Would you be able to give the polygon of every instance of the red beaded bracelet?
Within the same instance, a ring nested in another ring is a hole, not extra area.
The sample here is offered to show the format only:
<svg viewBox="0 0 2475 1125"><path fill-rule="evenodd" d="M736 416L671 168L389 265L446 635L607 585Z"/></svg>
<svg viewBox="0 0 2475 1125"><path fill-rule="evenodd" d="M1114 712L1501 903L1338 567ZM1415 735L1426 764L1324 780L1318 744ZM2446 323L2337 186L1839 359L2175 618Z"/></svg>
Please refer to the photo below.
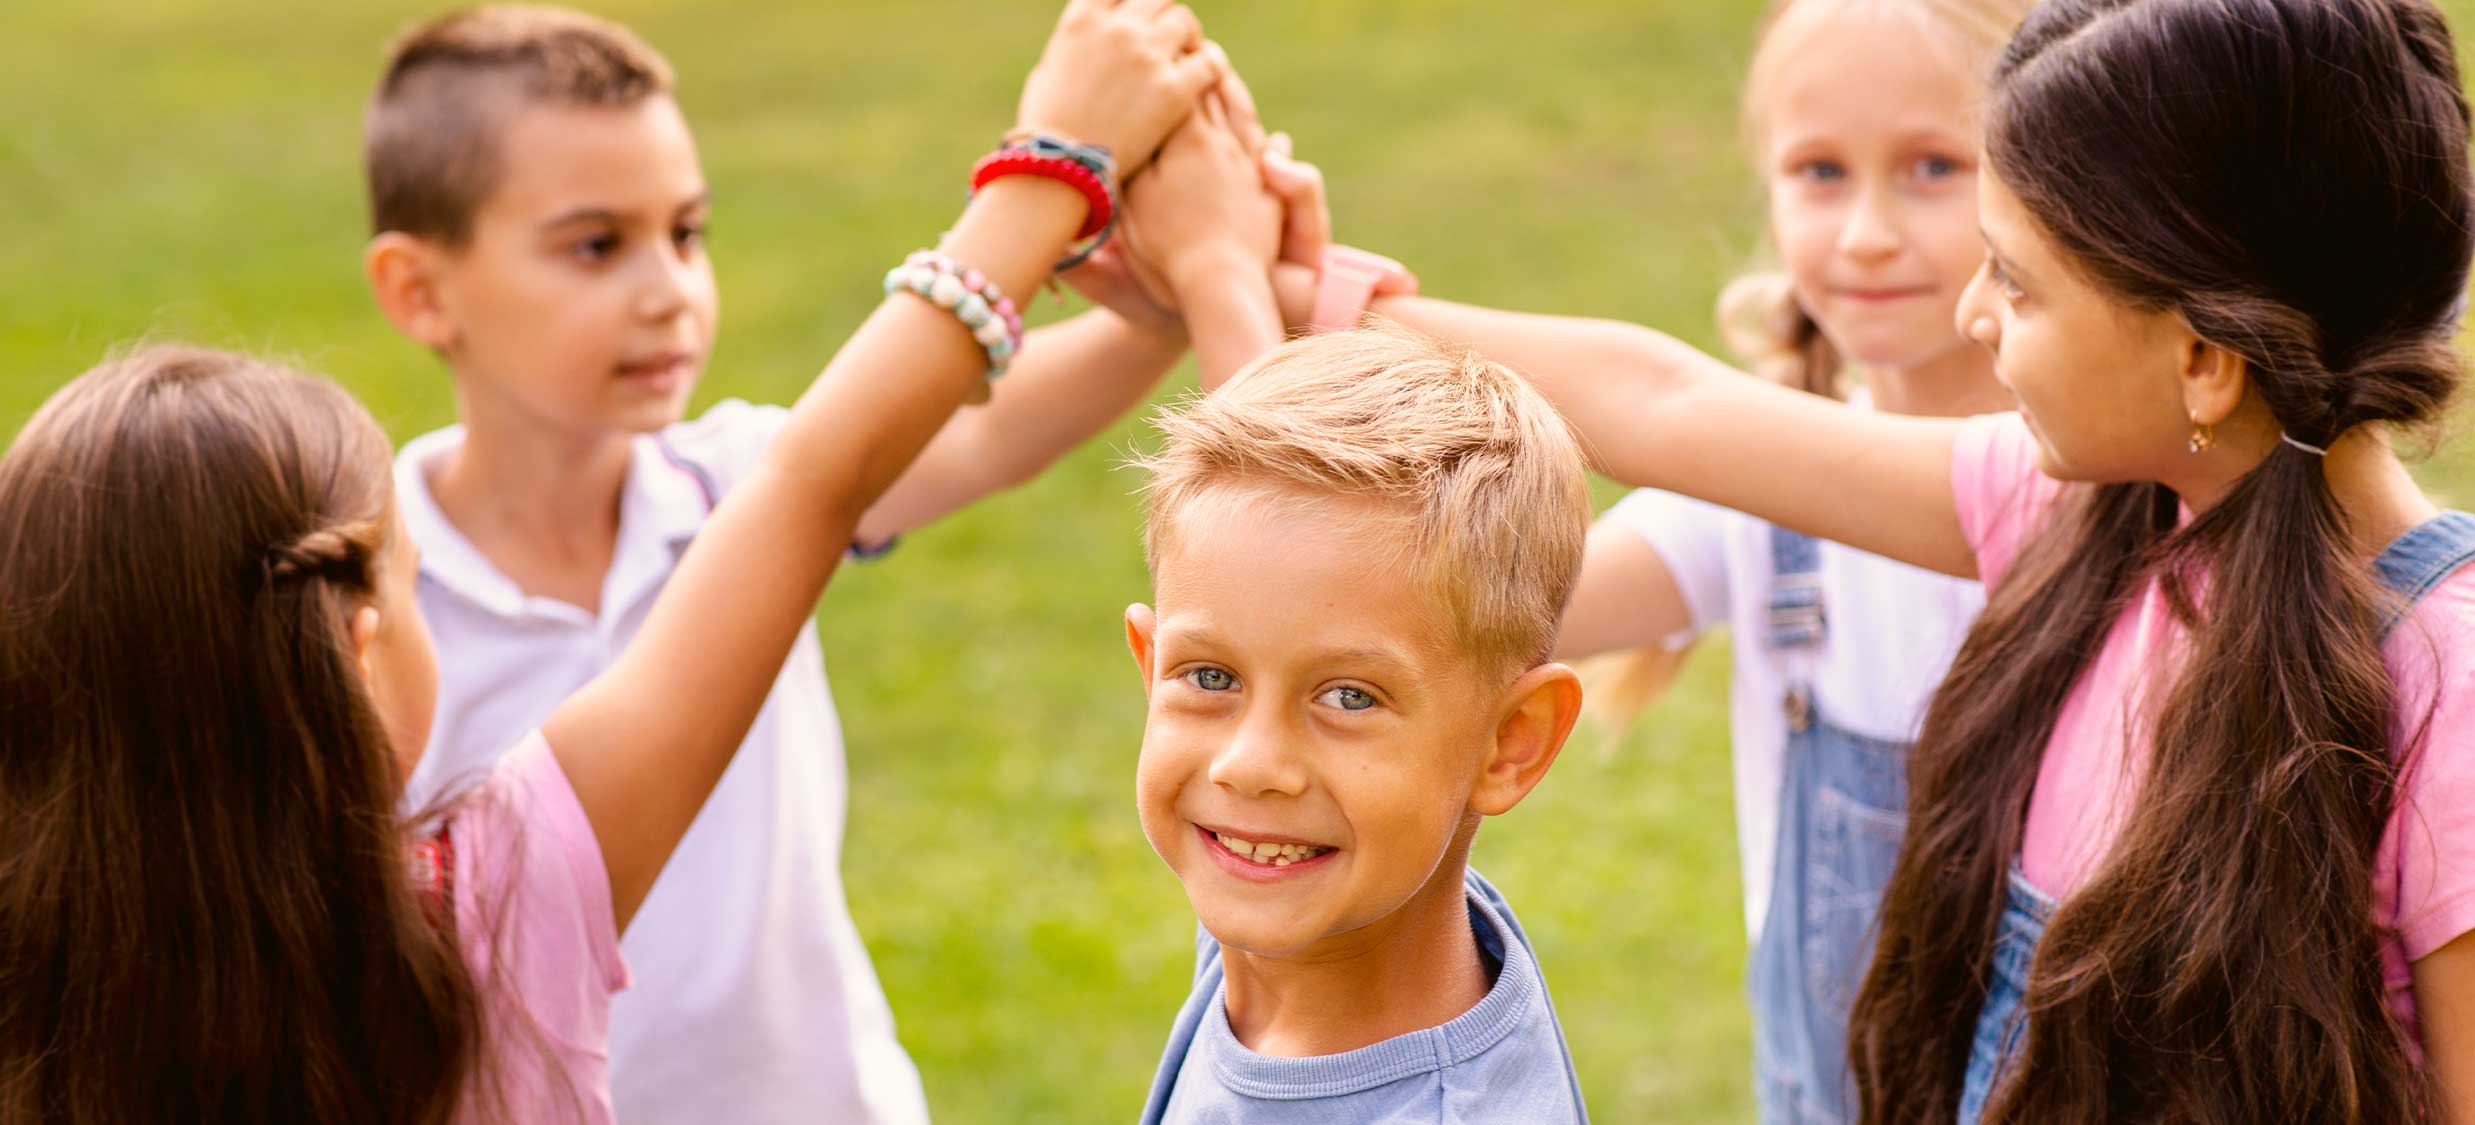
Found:
<svg viewBox="0 0 2475 1125"><path fill-rule="evenodd" d="M1088 212L1085 222L1074 237L1078 240L1087 239L1107 228L1113 215L1113 200L1106 184L1088 169L1069 158L1037 155L1025 150L1014 149L996 151L982 158L973 169L971 189L975 193L994 180L1011 175L1032 175L1059 181L1077 189L1087 201Z"/></svg>

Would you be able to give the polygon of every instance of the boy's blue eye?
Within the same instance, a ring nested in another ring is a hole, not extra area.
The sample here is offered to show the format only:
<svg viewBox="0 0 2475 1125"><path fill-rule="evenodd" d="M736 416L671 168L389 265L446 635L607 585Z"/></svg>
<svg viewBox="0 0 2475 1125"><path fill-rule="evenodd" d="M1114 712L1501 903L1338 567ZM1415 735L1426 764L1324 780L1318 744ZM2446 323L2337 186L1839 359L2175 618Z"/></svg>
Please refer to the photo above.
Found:
<svg viewBox="0 0 2475 1125"><path fill-rule="evenodd" d="M1200 667L1184 673L1183 678L1198 689L1209 692L1220 692L1232 689L1235 685L1234 676L1224 669L1213 667Z"/></svg>
<svg viewBox="0 0 2475 1125"><path fill-rule="evenodd" d="M1362 711L1372 708L1377 702L1372 694L1362 689L1354 687L1342 686L1327 690L1322 697L1327 704L1346 711Z"/></svg>
<svg viewBox="0 0 2475 1125"><path fill-rule="evenodd" d="M1818 182L1834 182L1846 178L1846 168L1838 162L1829 160L1814 160L1799 166L1795 171L1804 178Z"/></svg>
<svg viewBox="0 0 2475 1125"><path fill-rule="evenodd" d="M1931 179L1944 178L1956 174L1960 169L1957 162L1946 157L1938 156L1928 156L1917 161L1914 168L1915 173L1921 177Z"/></svg>

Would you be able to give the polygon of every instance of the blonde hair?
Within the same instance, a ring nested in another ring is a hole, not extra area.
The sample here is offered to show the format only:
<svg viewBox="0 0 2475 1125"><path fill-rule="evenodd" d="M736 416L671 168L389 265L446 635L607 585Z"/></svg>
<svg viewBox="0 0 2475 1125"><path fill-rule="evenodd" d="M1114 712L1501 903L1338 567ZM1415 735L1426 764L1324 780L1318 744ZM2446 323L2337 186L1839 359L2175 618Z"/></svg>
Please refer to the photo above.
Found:
<svg viewBox="0 0 2475 1125"><path fill-rule="evenodd" d="M1190 401L1156 420L1165 444L1135 464L1148 472L1146 554L1155 572L1175 533L1177 516L1200 496L1233 484L1266 484L1397 503L1408 529L1408 556L1455 618L1456 640L1488 670L1518 673L1550 657L1563 609L1576 581L1591 512L1582 455L1570 428L1545 399L1509 369L1466 349L1449 348L1401 329L1377 328L1297 339L1264 355L1215 395Z"/></svg>
<svg viewBox="0 0 2475 1125"><path fill-rule="evenodd" d="M1791 12L1826 5L1897 13L1910 17L1950 64L1971 75L1983 78L2034 0L1774 0L1762 22L1740 106L1740 125L1748 150L1760 153L1771 92L1788 61L1776 33ZM1835 398L1842 397L1845 361L1798 302L1788 277L1776 269L1762 269L1738 277L1723 290L1716 306L1721 337L1753 373L1784 385Z"/></svg>
<svg viewBox="0 0 2475 1125"><path fill-rule="evenodd" d="M469 236L473 215L497 183L502 157L498 141L513 108L529 104L625 107L672 92L674 78L668 61L626 28L570 9L511 4L461 9L415 27L391 43L382 77L366 111L363 153L373 232L399 231L458 246Z"/></svg>
<svg viewBox="0 0 2475 1125"><path fill-rule="evenodd" d="M1912 19L1947 62L1972 75L1984 77L2035 0L1773 0L1761 24L1740 107L1740 128L1748 151L1762 152L1770 95L1788 62L1777 32L1791 11L1830 5L1898 13ZM1831 398L1845 398L1846 362L1798 300L1789 276L1777 269L1760 269L1738 277L1723 289L1717 301L1717 323L1723 341L1754 375L1786 386ZM1581 666L1592 717L1620 727L1631 720L1667 685L1681 665L1683 651L1647 648L1607 654Z"/></svg>

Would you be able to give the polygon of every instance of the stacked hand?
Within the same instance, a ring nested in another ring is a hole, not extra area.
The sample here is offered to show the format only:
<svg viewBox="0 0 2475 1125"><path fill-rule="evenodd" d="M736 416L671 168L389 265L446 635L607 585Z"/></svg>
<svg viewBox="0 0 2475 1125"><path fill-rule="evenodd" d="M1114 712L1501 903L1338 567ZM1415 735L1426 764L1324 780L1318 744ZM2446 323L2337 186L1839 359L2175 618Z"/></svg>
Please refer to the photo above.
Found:
<svg viewBox="0 0 2475 1125"><path fill-rule="evenodd" d="M1180 316L1179 291L1245 270L1261 277L1279 262L1313 269L1330 240L1331 224L1320 170L1295 158L1288 134L1265 132L1250 91L1217 44L1205 41L1198 52L1213 61L1218 83L1203 92L1147 171L1126 181L1119 236L1066 279L1087 297L1138 323L1175 324Z"/></svg>
<svg viewBox="0 0 2475 1125"><path fill-rule="evenodd" d="M1203 49L1200 24L1189 8L1166 0L1070 0L1040 59L1026 80L1018 110L1017 130L1105 146L1114 154L1120 177L1133 177L1221 76L1226 57Z"/></svg>

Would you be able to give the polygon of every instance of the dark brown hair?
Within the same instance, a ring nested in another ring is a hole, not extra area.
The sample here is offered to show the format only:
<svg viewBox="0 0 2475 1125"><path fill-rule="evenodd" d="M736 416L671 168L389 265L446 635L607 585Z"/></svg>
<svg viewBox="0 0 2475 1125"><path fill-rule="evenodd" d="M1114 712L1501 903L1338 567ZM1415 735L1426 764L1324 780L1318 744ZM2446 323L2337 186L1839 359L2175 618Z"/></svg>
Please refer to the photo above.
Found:
<svg viewBox="0 0 2475 1125"><path fill-rule="evenodd" d="M366 109L364 159L373 233L400 231L456 247L469 238L473 215L495 186L501 165L499 136L513 110L527 104L625 107L672 91L673 73L664 58L622 26L563 8L523 5L491 5L456 11L412 29L391 44L383 76Z"/></svg>
<svg viewBox="0 0 2475 1125"><path fill-rule="evenodd" d="M434 925L413 885L395 761L349 644L346 616L368 599L393 517L387 440L360 406L335 385L255 360L190 347L153 346L100 365L50 399L0 459L0 818L9 841L0 854L0 1121L146 1122L167 1121L445 1122L483 1049L475 987L446 926Z"/></svg>
<svg viewBox="0 0 2475 1125"><path fill-rule="evenodd" d="M2010 866L2021 844L2028 798L2061 705L2130 598L2158 579L2189 633L2183 661L2159 693L2137 801L2103 863L2053 917L2030 974L2025 1045L1986 1107L1986 1121L2413 1122L2431 1117L2430 1093L2385 1003L2372 874L2378 842L2397 802L2401 717L2378 641L2384 607L2316 457L2282 443L2215 505L2178 529L2176 496L2155 482L2078 487L1997 590L1931 707L1911 767L1910 833L1885 897L1877 955L1852 1016L1851 1051L1868 1122L1950 1122L1956 1110ZM2360 425L2434 420L2461 376L2450 340L2472 253L2467 112L2444 19L2423 0L2048 0L2033 11L1996 71L1990 166L2084 274L2127 306L2180 314L2198 335L2245 358L2252 390L2296 439L2322 447Z"/></svg>

